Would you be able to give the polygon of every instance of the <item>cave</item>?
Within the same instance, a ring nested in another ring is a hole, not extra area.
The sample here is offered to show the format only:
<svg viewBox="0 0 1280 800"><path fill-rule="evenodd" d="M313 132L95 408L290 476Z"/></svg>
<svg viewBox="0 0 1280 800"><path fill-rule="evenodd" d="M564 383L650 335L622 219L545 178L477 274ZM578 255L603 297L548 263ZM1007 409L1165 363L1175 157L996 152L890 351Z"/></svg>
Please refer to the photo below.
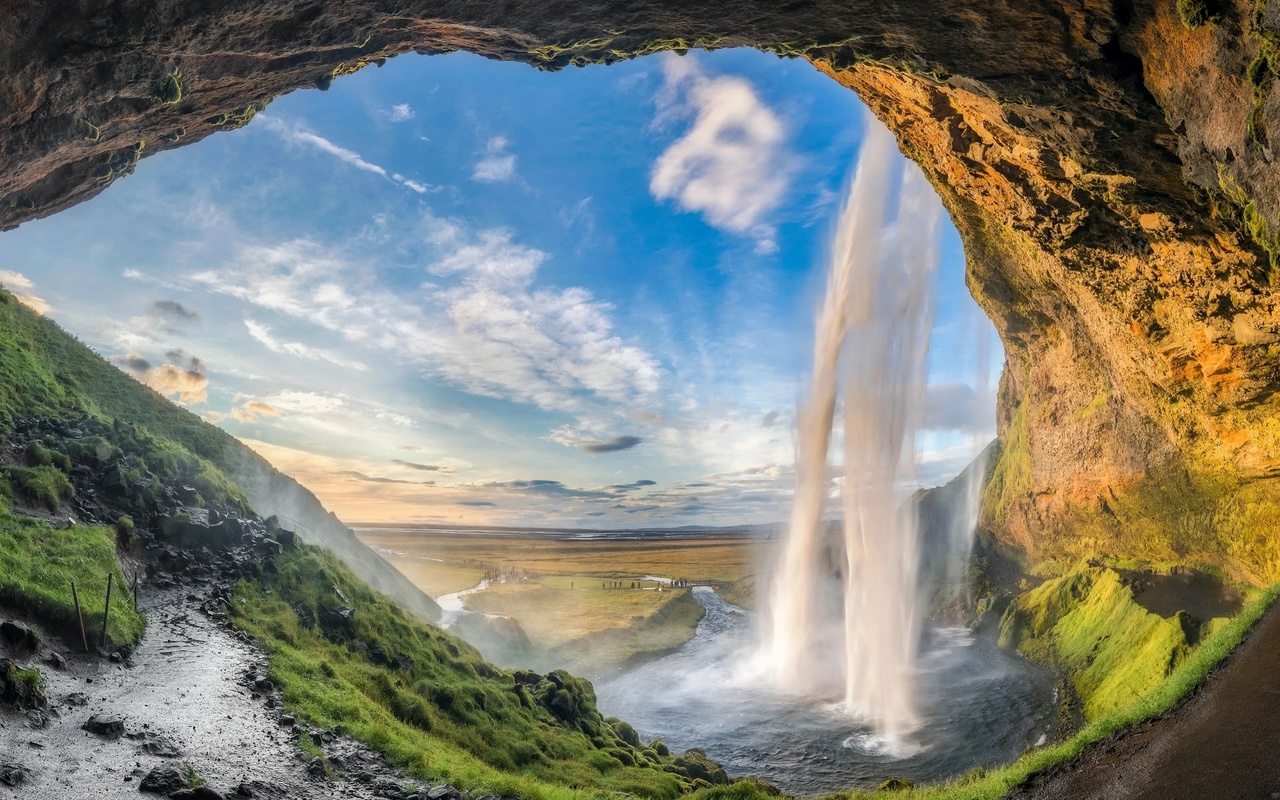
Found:
<svg viewBox="0 0 1280 800"><path fill-rule="evenodd" d="M1274 501L1280 432L1271 420L1280 361L1273 220L1280 211L1267 133L1280 114L1271 65L1275 20L1260 4L1230 3L1200 17L1168 2L1066 6L1042 1L1014 6L809 3L469 4L395 4L351 1L338 4L283 2L244 4L115 3L72 14L59 4L21 3L2 37L0 228L8 229L89 199L132 170L138 159L241 126L275 97L294 90L323 90L354 70L379 67L390 57L464 50L549 71L606 63L659 51L749 46L810 62L861 97L933 183L965 242L968 287L996 325L1008 358L997 413L1003 450L987 490L985 527L1027 552L1069 552L1080 537L1131 548L1118 529L1146 518L1143 548L1185 550L1184 523L1150 518L1142 509L1204 509L1233 519L1205 557L1255 584L1276 576L1277 543L1257 530Z"/></svg>

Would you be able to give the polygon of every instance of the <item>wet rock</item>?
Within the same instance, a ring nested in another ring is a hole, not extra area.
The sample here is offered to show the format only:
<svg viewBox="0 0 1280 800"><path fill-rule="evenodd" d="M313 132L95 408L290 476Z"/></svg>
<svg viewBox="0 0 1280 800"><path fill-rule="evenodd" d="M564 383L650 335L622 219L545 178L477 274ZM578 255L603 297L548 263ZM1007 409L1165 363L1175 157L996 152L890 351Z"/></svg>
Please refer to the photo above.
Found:
<svg viewBox="0 0 1280 800"><path fill-rule="evenodd" d="M36 650L39 646L39 637L31 628L21 621L11 620L0 622L0 639L12 646L29 650Z"/></svg>
<svg viewBox="0 0 1280 800"><path fill-rule="evenodd" d="M24 783L26 779L26 771L21 765L12 763L0 764L0 783L12 787L16 787Z"/></svg>
<svg viewBox="0 0 1280 800"><path fill-rule="evenodd" d="M878 791L896 791L912 789L915 784L908 779L896 778L890 778L882 782L877 788Z"/></svg>
<svg viewBox="0 0 1280 800"><path fill-rule="evenodd" d="M44 661L56 670L65 670L67 663L65 658L60 653L54 652L50 652Z"/></svg>
<svg viewBox="0 0 1280 800"><path fill-rule="evenodd" d="M182 789L171 793L167 796L172 800L224 800L222 794L206 786Z"/></svg>
<svg viewBox="0 0 1280 800"><path fill-rule="evenodd" d="M293 727L297 725L296 717L293 715L285 714L280 717L279 721L282 726L289 727Z"/></svg>
<svg viewBox="0 0 1280 800"><path fill-rule="evenodd" d="M311 760L307 766L307 772L312 778L321 779L327 779L328 775L327 768L322 758L317 757Z"/></svg>
<svg viewBox="0 0 1280 800"><path fill-rule="evenodd" d="M172 742L163 738L156 738L145 742L141 748L147 753L154 756L164 758L175 758L181 754L180 748Z"/></svg>
<svg viewBox="0 0 1280 800"><path fill-rule="evenodd" d="M78 707L82 707L87 705L89 701L87 695L81 692L73 692L66 696L65 701L67 705Z"/></svg>
<svg viewBox="0 0 1280 800"><path fill-rule="evenodd" d="M175 765L162 765L152 769L142 780L139 785L139 791L144 792L167 795L185 788L188 776L184 770Z"/></svg>
<svg viewBox="0 0 1280 800"><path fill-rule="evenodd" d="M111 714L94 714L81 728L93 734L109 738L118 738L124 734L125 728L125 721L122 716Z"/></svg>
<svg viewBox="0 0 1280 800"><path fill-rule="evenodd" d="M427 800L460 800L462 796L461 792L454 787L448 784L445 784L433 787L426 792L424 796Z"/></svg>

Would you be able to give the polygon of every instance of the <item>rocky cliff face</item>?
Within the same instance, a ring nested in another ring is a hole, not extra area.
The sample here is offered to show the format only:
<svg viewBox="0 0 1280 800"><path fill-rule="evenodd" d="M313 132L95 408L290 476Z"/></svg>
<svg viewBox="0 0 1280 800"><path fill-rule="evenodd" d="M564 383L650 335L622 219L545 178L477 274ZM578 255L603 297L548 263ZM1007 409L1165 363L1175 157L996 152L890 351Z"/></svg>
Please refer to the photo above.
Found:
<svg viewBox="0 0 1280 800"><path fill-rule="evenodd" d="M804 3L638 0L632 3L339 0L40 2L19 0L0 36L0 227L11 227L92 197L132 169L138 158L244 124L275 96L299 88L326 88L334 78L401 53L464 50L550 69L628 58L665 49L752 46L807 59L863 97L935 183L966 242L971 289L1001 331L1008 357L999 413L1004 452L988 492L988 520L1001 536L1036 553L1055 555L1089 549L1218 560L1256 581L1280 573L1280 546L1265 531L1274 513L1271 477L1280 473L1280 426L1272 421L1280 378L1280 296L1273 284L1280 247L1280 176L1272 164L1271 138L1280 136L1280 12L1266 3L1201 0L957 2L820 0ZM1165 513L1147 539L1133 541L1132 522L1152 507Z"/></svg>

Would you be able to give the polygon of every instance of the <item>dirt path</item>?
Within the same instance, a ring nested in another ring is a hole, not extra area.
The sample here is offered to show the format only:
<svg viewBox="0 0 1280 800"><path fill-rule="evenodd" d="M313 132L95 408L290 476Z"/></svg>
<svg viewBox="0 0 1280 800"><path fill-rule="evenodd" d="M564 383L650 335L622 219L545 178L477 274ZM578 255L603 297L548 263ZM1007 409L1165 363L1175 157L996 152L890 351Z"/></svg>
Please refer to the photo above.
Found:
<svg viewBox="0 0 1280 800"><path fill-rule="evenodd" d="M1196 696L1168 715L1087 750L1082 756L1008 796L1020 800L1089 800L1096 797L1119 800L1205 800L1218 797L1245 800L1280 798L1280 605L1271 609L1222 667L1211 676Z"/></svg>
<svg viewBox="0 0 1280 800"><path fill-rule="evenodd" d="M13 788L0 783L0 800L10 797L37 800L156 797L139 793L139 782L156 765L189 763L211 788L228 797L297 798L404 798L403 787L416 784L385 764L380 757L351 740L325 732L300 731L282 721L273 692L253 683L265 673L265 656L235 632L200 609L200 602L185 589L144 598L143 607L150 607L148 633L127 663L75 654L57 639L51 647L70 659L63 671L39 664L48 679L49 708L45 725L35 713L24 715L11 710L0 711L0 764L19 764L26 778ZM92 715L123 717L124 735L100 736L81 729ZM294 739L314 733L320 738L328 764L309 764Z"/></svg>

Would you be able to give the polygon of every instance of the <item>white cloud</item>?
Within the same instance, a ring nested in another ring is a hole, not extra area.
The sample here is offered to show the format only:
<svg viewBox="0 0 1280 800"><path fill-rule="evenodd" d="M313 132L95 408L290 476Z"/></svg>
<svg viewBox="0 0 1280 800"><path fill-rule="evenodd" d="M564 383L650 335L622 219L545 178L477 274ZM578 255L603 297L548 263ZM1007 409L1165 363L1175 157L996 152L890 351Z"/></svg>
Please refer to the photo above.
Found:
<svg viewBox="0 0 1280 800"><path fill-rule="evenodd" d="M420 194L430 191L430 187L417 181L407 178L399 173L391 174L383 167L365 160L359 153L340 146L323 137L273 116L258 115L266 129L271 130L287 142L304 145L334 157L340 161L361 170L375 174L411 189Z"/></svg>
<svg viewBox="0 0 1280 800"><path fill-rule="evenodd" d="M412 119L416 116L414 111L408 103L400 103L392 106L388 113L388 117L391 122L402 122Z"/></svg>
<svg viewBox="0 0 1280 800"><path fill-rule="evenodd" d="M442 254L428 267L429 274L448 281L445 285L425 284L420 294L384 288L370 272L308 241L242 248L226 267L193 274L191 280L212 290L340 334L350 342L387 351L399 362L412 364L469 392L531 404L547 410L576 411L592 399L632 404L652 396L659 389L659 363L641 347L626 342L613 331L612 307L581 288L554 289L537 287L533 281L547 254L512 241L508 231L493 230L472 234L449 222L429 217L426 233Z"/></svg>
<svg viewBox="0 0 1280 800"><path fill-rule="evenodd" d="M486 146L486 156L475 165L472 176L473 180L484 182L502 182L510 180L515 176L516 156L505 151L509 142L504 137L498 136L490 139Z"/></svg>
<svg viewBox="0 0 1280 800"><path fill-rule="evenodd" d="M657 200L674 200L683 210L700 213L711 226L755 238L757 252L765 254L777 251L773 227L765 220L784 198L796 161L787 146L787 133L781 119L762 101L751 84L741 77L705 75L694 58L666 55L662 62L666 85L659 99L660 118L692 117L689 129L657 158L651 174L650 191Z"/></svg>
<svg viewBox="0 0 1280 800"><path fill-rule="evenodd" d="M9 290L19 302L41 315L45 315L51 310L51 306L42 298L34 294L35 285L30 279L21 273L5 270L0 270L0 284Z"/></svg>
<svg viewBox="0 0 1280 800"><path fill-rule="evenodd" d="M330 413L343 408L346 404L344 397L313 392L308 392L292 390L283 390L265 398L262 402L278 410L308 415L314 415Z"/></svg>
<svg viewBox="0 0 1280 800"><path fill-rule="evenodd" d="M345 163L360 169L385 177L389 177L386 170L382 167L364 160L358 153L335 144L329 140L272 116L259 115L265 127L281 136L285 141L305 145L330 155Z"/></svg>
<svg viewBox="0 0 1280 800"><path fill-rule="evenodd" d="M245 324L251 336L273 352L290 355L310 360L324 361L340 366L361 371L367 371L368 367L359 361L345 358L328 350L312 347L303 343L282 341L275 338L271 333L271 328L248 318Z"/></svg>

